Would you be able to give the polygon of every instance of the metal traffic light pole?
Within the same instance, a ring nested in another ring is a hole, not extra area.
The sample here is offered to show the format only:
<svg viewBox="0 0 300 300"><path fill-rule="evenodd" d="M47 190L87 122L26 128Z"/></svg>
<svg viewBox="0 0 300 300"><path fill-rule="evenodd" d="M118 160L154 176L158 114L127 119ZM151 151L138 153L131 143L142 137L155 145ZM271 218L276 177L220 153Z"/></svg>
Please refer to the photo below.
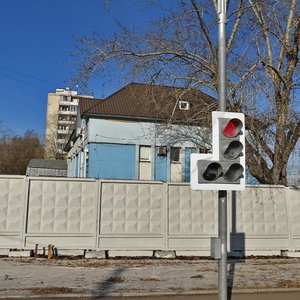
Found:
<svg viewBox="0 0 300 300"><path fill-rule="evenodd" d="M227 191L220 190L218 193L218 236L220 240L221 246L221 257L219 261L218 270L218 288L219 300L227 300ZM227 20L226 9L226 0L218 0L218 86L219 102L218 107L219 111L226 111L226 32L225 32Z"/></svg>

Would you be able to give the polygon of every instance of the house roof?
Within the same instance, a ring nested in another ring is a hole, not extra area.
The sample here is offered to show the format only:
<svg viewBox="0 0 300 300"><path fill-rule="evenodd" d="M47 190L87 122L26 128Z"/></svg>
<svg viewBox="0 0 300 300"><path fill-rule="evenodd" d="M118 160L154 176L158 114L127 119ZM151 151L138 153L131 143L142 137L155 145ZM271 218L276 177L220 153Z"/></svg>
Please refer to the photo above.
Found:
<svg viewBox="0 0 300 300"><path fill-rule="evenodd" d="M191 121L195 122L203 118L205 113L209 115L212 110L216 109L217 103L216 99L204 93L194 89L190 89L164 86L135 83L130 83L105 99L94 99L82 98L79 103L81 116L88 115L125 118L160 120L181 121ZM179 101L189 101L189 110L184 110L179 109Z"/></svg>

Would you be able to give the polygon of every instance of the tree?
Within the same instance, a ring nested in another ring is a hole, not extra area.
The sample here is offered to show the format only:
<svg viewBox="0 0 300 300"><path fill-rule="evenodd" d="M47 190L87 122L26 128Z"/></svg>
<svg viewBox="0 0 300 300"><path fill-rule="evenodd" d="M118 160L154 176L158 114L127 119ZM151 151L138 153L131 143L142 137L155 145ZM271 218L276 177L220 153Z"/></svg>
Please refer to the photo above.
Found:
<svg viewBox="0 0 300 300"><path fill-rule="evenodd" d="M37 134L33 130L29 130L25 132L24 136L19 136L10 134L0 135L0 154L1 158L0 163L0 174L25 175L27 166L29 162L32 158L43 158L44 154L43 146Z"/></svg>
<svg viewBox="0 0 300 300"><path fill-rule="evenodd" d="M250 127L251 137L248 141L248 163L251 173L263 183L287 184L287 165L289 158L299 139L300 132L299 109L293 95L294 88L300 85L299 71L300 21L300 8L299 1L295 0L253 2L255 1L249 0L254 17L253 18L254 27L256 30L256 56L260 66L253 75L257 82L256 86L260 96L267 100L268 105L264 105L265 111L258 111L258 116L261 120L265 120L262 127L258 127L258 123L252 122Z"/></svg>
<svg viewBox="0 0 300 300"><path fill-rule="evenodd" d="M227 51L227 96L228 110L245 112L249 134L247 140L247 164L252 175L262 183L275 184L287 184L287 163L299 140L300 129L299 112L293 93L294 89L300 85L299 68L300 3L295 0L264 0L260 1L246 0L228 0ZM121 31L109 39L102 39L99 34L95 33L88 37L78 39L76 56L79 68L75 81L84 87L90 78L100 72L106 72L113 66L121 66L126 75L142 81L179 86L201 90L217 97L218 76L217 33L217 0L198 1L194 0L180 0L172 11L167 11L164 16L157 19L147 31L129 29L119 23ZM195 122L200 122L203 114L195 116Z"/></svg>

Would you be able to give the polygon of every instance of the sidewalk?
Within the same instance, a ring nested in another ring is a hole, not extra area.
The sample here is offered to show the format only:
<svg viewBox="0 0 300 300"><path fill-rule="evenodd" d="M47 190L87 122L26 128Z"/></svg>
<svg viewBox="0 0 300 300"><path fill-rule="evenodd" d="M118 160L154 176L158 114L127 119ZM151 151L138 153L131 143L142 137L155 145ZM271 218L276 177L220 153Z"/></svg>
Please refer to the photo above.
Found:
<svg viewBox="0 0 300 300"><path fill-rule="evenodd" d="M167 295L208 294L217 293L218 278L218 270L217 261L206 259L131 259L105 259L101 260L93 259L56 259L48 260L44 258L0 258L0 298L19 297L29 298L34 297L56 296L71 297L122 296ZM244 260L228 260L228 287L233 286L233 293L265 291L285 291L300 290L300 259L292 258L252 258Z"/></svg>

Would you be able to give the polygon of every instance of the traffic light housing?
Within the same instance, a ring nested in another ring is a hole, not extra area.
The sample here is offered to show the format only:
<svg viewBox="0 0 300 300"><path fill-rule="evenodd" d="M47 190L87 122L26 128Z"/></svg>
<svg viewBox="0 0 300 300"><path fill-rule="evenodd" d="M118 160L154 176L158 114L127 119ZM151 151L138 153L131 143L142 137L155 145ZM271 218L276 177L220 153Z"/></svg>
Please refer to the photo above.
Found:
<svg viewBox="0 0 300 300"><path fill-rule="evenodd" d="M212 133L212 154L191 154L191 188L197 190L241 190L245 189L245 121L244 114L240 113L224 112L219 112L217 111L212 113L213 132Z"/></svg>

